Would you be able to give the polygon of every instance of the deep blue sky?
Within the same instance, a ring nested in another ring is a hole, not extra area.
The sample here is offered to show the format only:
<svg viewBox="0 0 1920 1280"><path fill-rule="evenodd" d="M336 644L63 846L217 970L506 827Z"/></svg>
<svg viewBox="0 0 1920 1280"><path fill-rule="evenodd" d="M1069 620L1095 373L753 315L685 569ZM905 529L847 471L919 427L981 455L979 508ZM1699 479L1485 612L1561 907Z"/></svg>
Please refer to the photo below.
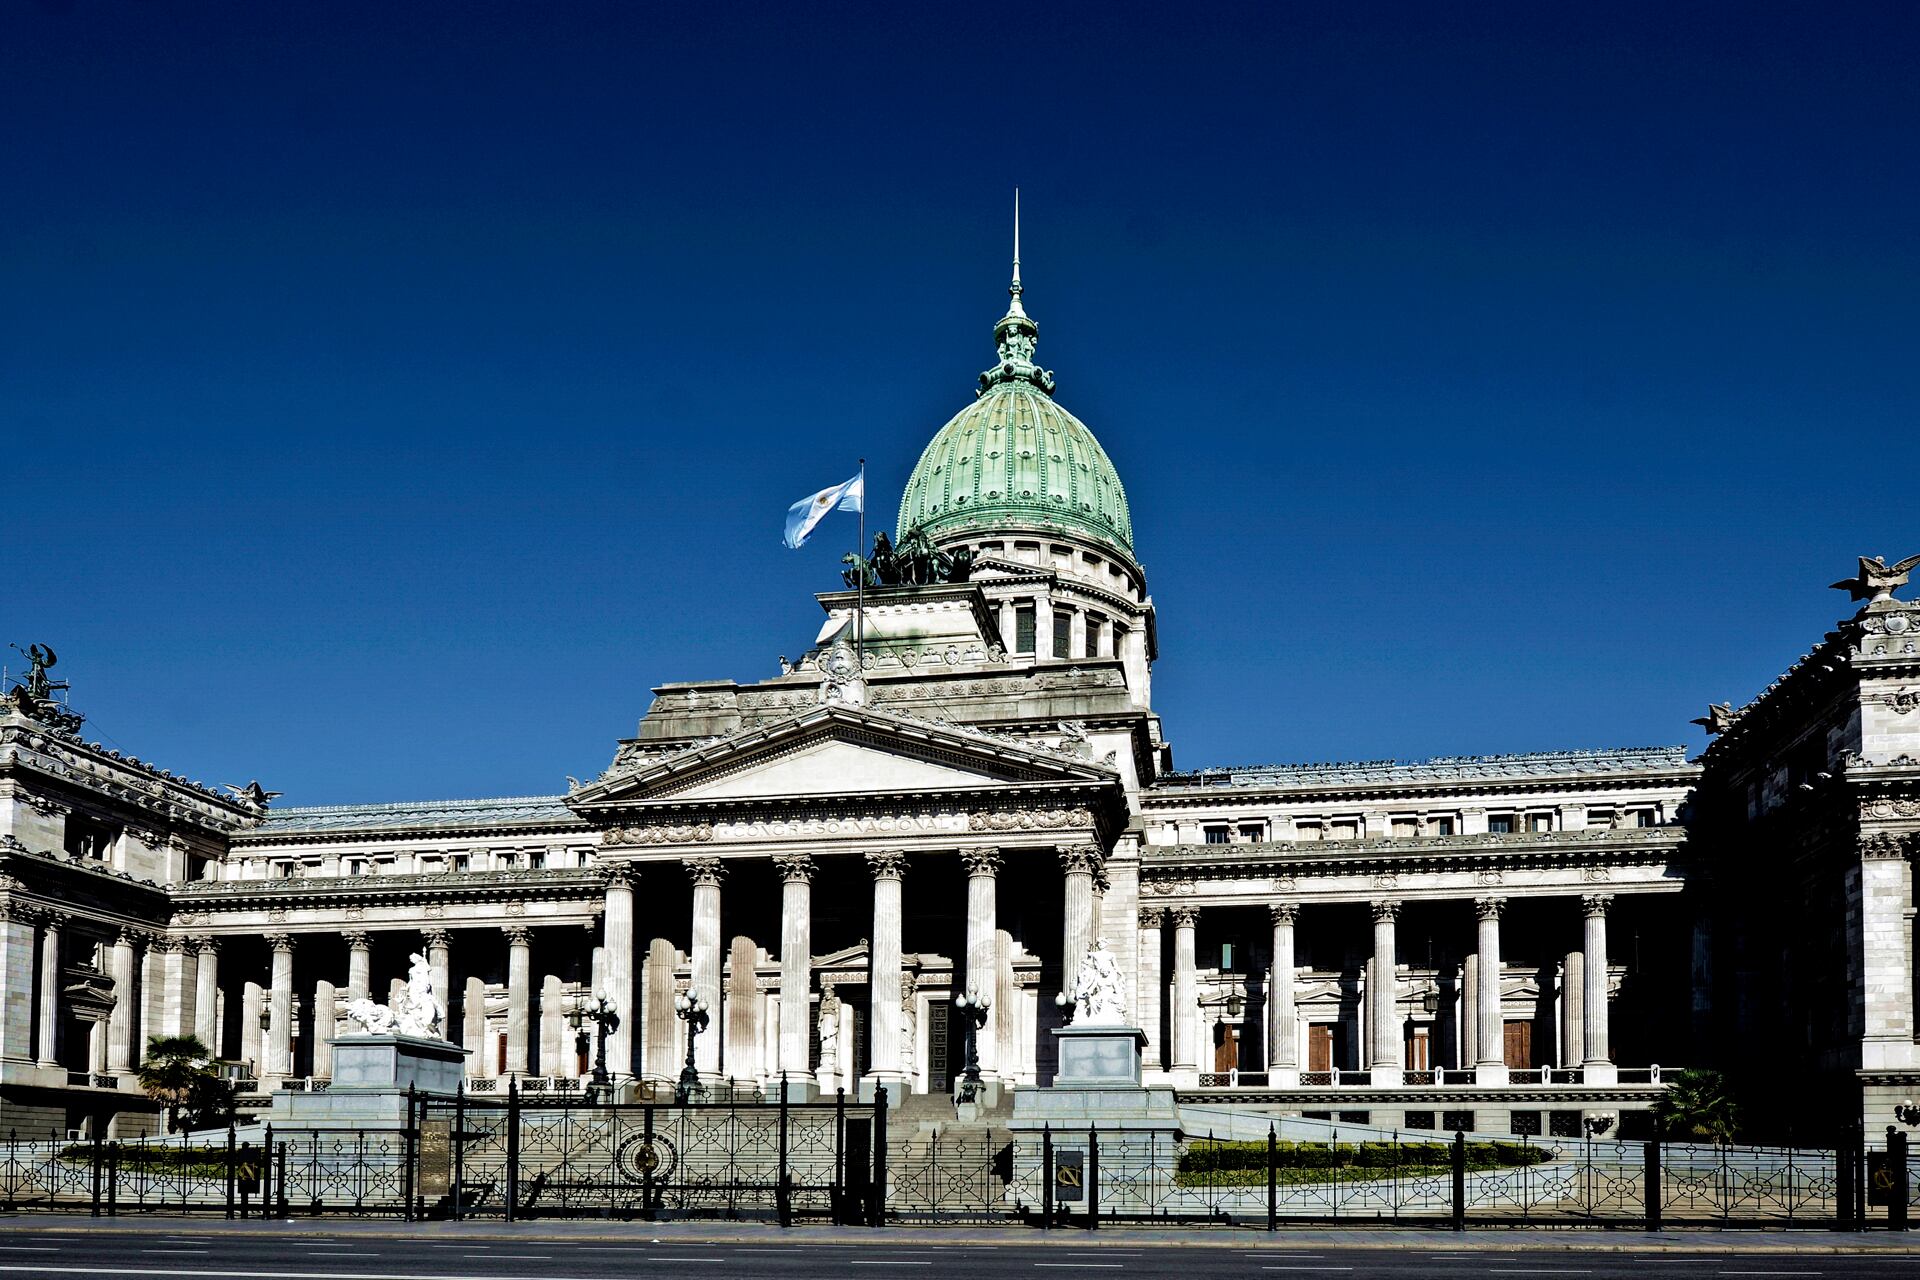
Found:
<svg viewBox="0 0 1920 1280"><path fill-rule="evenodd" d="M1061 6L836 5L15 3L0 9L0 439L6 447L0 641L54 643L95 737L212 783L260 778L295 804L538 792L602 768L662 681L767 675L810 640L852 517L793 554L778 543L785 506L867 458L882 525L926 439L969 398L1005 300L1009 191L1024 188L1027 299L1063 402L1098 433L1127 484L1163 639L1154 692L1181 766L1702 741L1687 721L1710 699L1746 700L1849 609L1826 585L1863 554L1917 552L1920 5L1844 4Z"/></svg>

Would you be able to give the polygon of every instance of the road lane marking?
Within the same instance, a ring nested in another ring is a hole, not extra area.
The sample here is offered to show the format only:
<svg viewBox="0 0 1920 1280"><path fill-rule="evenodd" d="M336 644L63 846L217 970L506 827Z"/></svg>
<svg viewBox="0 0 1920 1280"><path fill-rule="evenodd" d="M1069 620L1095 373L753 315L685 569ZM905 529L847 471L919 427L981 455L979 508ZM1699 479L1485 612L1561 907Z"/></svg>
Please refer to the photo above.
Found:
<svg viewBox="0 0 1920 1280"><path fill-rule="evenodd" d="M1109 1269L1118 1269L1123 1265L1118 1263L1051 1262L1037 1262L1033 1264L1036 1268L1082 1269L1104 1268Z"/></svg>
<svg viewBox="0 0 1920 1280"><path fill-rule="evenodd" d="M1351 1272L1354 1268L1350 1266L1324 1265L1264 1265L1260 1268L1264 1271L1307 1272Z"/></svg>
<svg viewBox="0 0 1920 1280"><path fill-rule="evenodd" d="M51 1246L0 1246L0 1251L17 1252L58 1252L58 1248Z"/></svg>
<svg viewBox="0 0 1920 1280"><path fill-rule="evenodd" d="M551 1260L552 1255L515 1255L467 1254L466 1257L473 1258L489 1257L504 1260Z"/></svg>

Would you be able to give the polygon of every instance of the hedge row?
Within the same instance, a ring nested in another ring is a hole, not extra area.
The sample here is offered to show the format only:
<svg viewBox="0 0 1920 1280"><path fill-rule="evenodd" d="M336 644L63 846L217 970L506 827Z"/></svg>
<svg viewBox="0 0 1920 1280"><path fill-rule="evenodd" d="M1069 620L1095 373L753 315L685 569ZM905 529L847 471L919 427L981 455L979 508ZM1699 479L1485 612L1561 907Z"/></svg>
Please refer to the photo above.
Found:
<svg viewBox="0 0 1920 1280"><path fill-rule="evenodd" d="M1330 1168L1397 1169L1450 1167L1450 1143L1439 1142L1334 1144L1278 1142L1274 1155L1275 1167L1283 1169L1325 1169ZM1265 1142L1203 1142L1190 1145L1179 1157L1177 1170L1186 1173L1266 1169L1269 1151ZM1468 1169L1481 1170L1525 1166L1550 1160L1550 1153L1534 1146L1503 1142L1467 1143L1466 1162Z"/></svg>

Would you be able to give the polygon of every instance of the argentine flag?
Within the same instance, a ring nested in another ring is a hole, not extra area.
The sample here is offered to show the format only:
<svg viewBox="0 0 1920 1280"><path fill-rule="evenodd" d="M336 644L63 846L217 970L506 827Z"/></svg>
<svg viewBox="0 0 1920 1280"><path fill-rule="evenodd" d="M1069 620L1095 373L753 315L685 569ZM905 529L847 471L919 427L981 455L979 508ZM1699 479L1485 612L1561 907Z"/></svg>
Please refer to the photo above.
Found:
<svg viewBox="0 0 1920 1280"><path fill-rule="evenodd" d="M785 546L796 549L801 547L824 516L833 510L864 511L864 475L857 475L842 484L824 489L794 504L787 514L784 538Z"/></svg>

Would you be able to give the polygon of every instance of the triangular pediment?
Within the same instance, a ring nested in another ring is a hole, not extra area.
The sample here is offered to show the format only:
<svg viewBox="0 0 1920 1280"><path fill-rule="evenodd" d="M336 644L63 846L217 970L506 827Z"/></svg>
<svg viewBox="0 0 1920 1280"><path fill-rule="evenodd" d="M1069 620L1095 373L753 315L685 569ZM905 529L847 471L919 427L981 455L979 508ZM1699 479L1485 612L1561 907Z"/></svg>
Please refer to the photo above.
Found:
<svg viewBox="0 0 1920 1280"><path fill-rule="evenodd" d="M651 759L630 770L606 776L570 794L567 803L579 810L653 800L720 804L757 799L972 790L1014 784L1118 785L1118 771L1107 765L962 728L869 708L831 703L669 756Z"/></svg>

